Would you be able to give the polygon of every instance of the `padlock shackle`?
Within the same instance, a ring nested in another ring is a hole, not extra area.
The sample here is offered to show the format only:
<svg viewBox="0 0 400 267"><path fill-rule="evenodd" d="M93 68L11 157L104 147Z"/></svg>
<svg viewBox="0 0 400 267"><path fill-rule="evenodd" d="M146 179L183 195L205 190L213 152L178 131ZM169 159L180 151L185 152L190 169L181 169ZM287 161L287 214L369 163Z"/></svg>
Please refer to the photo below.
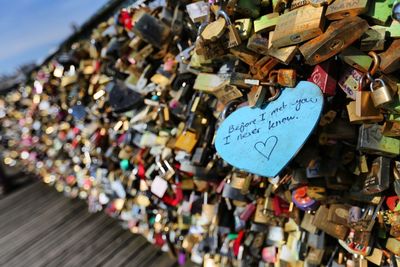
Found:
<svg viewBox="0 0 400 267"><path fill-rule="evenodd" d="M277 97L279 97L281 93L281 89L277 88L273 88L275 89L275 94L267 99L266 102L271 102L277 99L279 98Z"/></svg>
<svg viewBox="0 0 400 267"><path fill-rule="evenodd" d="M375 75L380 65L380 59L378 55L373 51L371 51L367 54L373 58L373 63L372 67L370 67L367 73L370 73L370 75Z"/></svg>
<svg viewBox="0 0 400 267"><path fill-rule="evenodd" d="M366 79L367 75L363 75L359 81L358 86L359 84L358 91L363 91L362 89L366 86L365 81L365 77Z"/></svg>
<svg viewBox="0 0 400 267"><path fill-rule="evenodd" d="M376 84L376 82L379 82L383 85L381 86L385 86L385 82L381 79L374 79L370 84L370 88L373 93L374 91L374 84Z"/></svg>
<svg viewBox="0 0 400 267"><path fill-rule="evenodd" d="M217 19L218 19L220 15L224 17L224 18L227 23L227 25L232 25L231 21L228 15L224 10L220 9L217 11L216 18Z"/></svg>
<svg viewBox="0 0 400 267"><path fill-rule="evenodd" d="M197 36L200 36L201 34L208 24L208 23L207 19L206 21L202 22L199 27L198 29Z"/></svg>

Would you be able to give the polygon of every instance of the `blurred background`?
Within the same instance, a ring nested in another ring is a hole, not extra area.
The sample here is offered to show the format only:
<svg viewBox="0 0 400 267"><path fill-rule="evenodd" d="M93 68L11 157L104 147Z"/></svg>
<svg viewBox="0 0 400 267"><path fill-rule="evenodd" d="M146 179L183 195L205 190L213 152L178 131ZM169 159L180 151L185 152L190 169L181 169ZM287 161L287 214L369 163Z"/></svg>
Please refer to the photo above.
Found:
<svg viewBox="0 0 400 267"><path fill-rule="evenodd" d="M0 50L0 94L6 94L15 87L15 85L24 80L27 74L57 50L59 46L75 33L79 36L81 34L79 30L86 22L92 18L108 5L117 2L123 2L118 0L24 0L11 1L0 0ZM21 173L21 168L18 166L11 167L5 165L2 159L0 162L0 198L6 194L33 179L27 174ZM0 149L0 160L2 157L2 152Z"/></svg>
<svg viewBox="0 0 400 267"><path fill-rule="evenodd" d="M17 70L32 64L39 63L61 43L65 39L75 31L89 18L109 0L20 0L14 1L0 0L0 61L0 79L9 76L15 75Z"/></svg>

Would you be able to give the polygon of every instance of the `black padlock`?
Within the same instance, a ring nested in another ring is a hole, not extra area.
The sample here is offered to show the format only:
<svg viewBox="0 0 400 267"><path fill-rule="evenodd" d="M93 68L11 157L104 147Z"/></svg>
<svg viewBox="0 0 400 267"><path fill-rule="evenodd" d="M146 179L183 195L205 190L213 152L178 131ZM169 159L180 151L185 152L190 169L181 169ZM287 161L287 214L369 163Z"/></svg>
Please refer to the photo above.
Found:
<svg viewBox="0 0 400 267"><path fill-rule="evenodd" d="M364 182L364 186L363 191L366 194L376 194L381 192L389 188L391 175L392 174L390 166L391 162L389 158L383 157L377 157L373 162L369 172Z"/></svg>
<svg viewBox="0 0 400 267"><path fill-rule="evenodd" d="M136 92L128 88L121 82L117 82L115 83L110 83L107 87L111 88L109 95L109 100L113 111L119 113L124 112L140 107L143 103L143 97Z"/></svg>
<svg viewBox="0 0 400 267"><path fill-rule="evenodd" d="M144 13L136 22L134 26L133 31L137 34L143 39L148 42L152 45L160 49L166 44L170 36L171 31L169 27L163 22L150 15L151 14Z"/></svg>

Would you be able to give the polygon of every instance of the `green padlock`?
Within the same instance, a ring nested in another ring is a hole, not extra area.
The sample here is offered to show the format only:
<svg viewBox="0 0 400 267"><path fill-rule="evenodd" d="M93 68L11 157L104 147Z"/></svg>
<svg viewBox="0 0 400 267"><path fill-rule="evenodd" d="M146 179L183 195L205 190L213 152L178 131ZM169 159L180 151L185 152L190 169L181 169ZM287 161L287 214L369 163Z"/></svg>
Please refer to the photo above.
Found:
<svg viewBox="0 0 400 267"><path fill-rule="evenodd" d="M400 38L400 22L396 21L392 21L391 25L385 29L387 30L385 31L389 32L390 37L393 38Z"/></svg>
<svg viewBox="0 0 400 267"><path fill-rule="evenodd" d="M392 14L392 8L394 0L387 0L385 1L373 1L370 5L368 12L365 15L371 18L374 23L380 25L386 25L388 22Z"/></svg>
<svg viewBox="0 0 400 267"><path fill-rule="evenodd" d="M368 72L369 69L373 61L371 57L358 49L352 46L351 46L347 48L340 54L340 57L344 62L353 67L365 73Z"/></svg>
<svg viewBox="0 0 400 267"><path fill-rule="evenodd" d="M254 21L254 32L257 33L263 31L268 31L273 30L278 22L279 18L279 13L271 13L262 16Z"/></svg>
<svg viewBox="0 0 400 267"><path fill-rule="evenodd" d="M249 18L245 18L243 19L239 19L235 21L235 26L238 32L241 39L244 40L248 39L250 37L252 30L252 28L253 24L251 19Z"/></svg>

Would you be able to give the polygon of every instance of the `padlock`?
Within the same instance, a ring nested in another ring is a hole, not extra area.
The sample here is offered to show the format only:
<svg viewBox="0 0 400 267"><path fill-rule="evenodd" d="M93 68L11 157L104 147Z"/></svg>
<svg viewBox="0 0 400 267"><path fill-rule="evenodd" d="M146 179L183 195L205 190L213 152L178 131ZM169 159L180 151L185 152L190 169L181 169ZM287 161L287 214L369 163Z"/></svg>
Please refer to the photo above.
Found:
<svg viewBox="0 0 400 267"><path fill-rule="evenodd" d="M348 97L354 100L356 99L356 92L360 90L360 81L363 76L363 73L351 67L348 66L347 65L339 78L338 84L341 89L345 92Z"/></svg>
<svg viewBox="0 0 400 267"><path fill-rule="evenodd" d="M235 20L235 26L237 29L239 35L242 40L245 40L249 38L251 34L252 30L252 23L251 19L247 18L245 19L241 19Z"/></svg>
<svg viewBox="0 0 400 267"><path fill-rule="evenodd" d="M321 205L318 209L316 213L313 221L313 225L315 225L318 229L322 230L328 234L337 238L341 240L343 240L347 237L349 232L349 228L345 226L333 223L326 220L327 217L329 213L329 208L323 205Z"/></svg>
<svg viewBox="0 0 400 267"><path fill-rule="evenodd" d="M367 12L368 10L368 1L364 0L358 0L353 3L350 5L344 0L334 1L331 5L329 5L326 11L326 17L330 20L336 20L345 18L350 16L356 16Z"/></svg>
<svg viewBox="0 0 400 267"><path fill-rule="evenodd" d="M308 0L295 0L291 2L290 7L290 11L301 7L306 5L310 4L310 1Z"/></svg>
<svg viewBox="0 0 400 267"><path fill-rule="evenodd" d="M199 22L201 22L207 19L208 15L209 17L210 9L209 4L202 1L199 1L186 5L186 9L190 18L194 23Z"/></svg>
<svg viewBox="0 0 400 267"><path fill-rule="evenodd" d="M372 97L372 92L368 91L362 91L365 90L364 80L365 82L365 76L363 76L360 81L360 85L359 86L360 90L356 92L356 108L355 112L357 116L362 117L377 116L381 115L380 114L379 110L375 107Z"/></svg>
<svg viewBox="0 0 400 267"><path fill-rule="evenodd" d="M380 70L384 73L386 74L391 73L399 69L400 69L400 51L400 40L394 40L387 50L384 52L379 54L379 57L381 61L380 64Z"/></svg>
<svg viewBox="0 0 400 267"><path fill-rule="evenodd" d="M374 106L378 108L383 106L393 101L392 94L391 90L387 87L386 83L381 79L376 79L371 82L370 86L371 92L372 90L371 96ZM381 85L377 87L377 83Z"/></svg>
<svg viewBox="0 0 400 267"><path fill-rule="evenodd" d="M320 265L322 261L322 259L324 255L325 250L323 249L321 249L311 248L309 251L305 260L308 263L306 264L315 265Z"/></svg>
<svg viewBox="0 0 400 267"><path fill-rule="evenodd" d="M305 6L284 14L280 17L275 29L272 41L272 45L278 48L303 42L307 40L311 39L317 36L322 33L323 15L323 7L315 8L311 6Z"/></svg>
<svg viewBox="0 0 400 267"><path fill-rule="evenodd" d="M271 76L277 75L277 83L282 86L285 87L294 88L296 84L296 70L292 69L280 69L276 71L274 70L269 73L270 79L271 81Z"/></svg>
<svg viewBox="0 0 400 267"><path fill-rule="evenodd" d="M394 122L386 121L383 126L382 133L384 135L390 137L396 137L400 136L400 125L398 122Z"/></svg>
<svg viewBox="0 0 400 267"><path fill-rule="evenodd" d="M385 43L386 41L385 37L386 33L386 29L384 27L376 26L372 26L367 30L361 38L360 49L362 51L380 51L384 50Z"/></svg>
<svg viewBox="0 0 400 267"><path fill-rule="evenodd" d="M369 4L368 12L365 14L369 19L371 21L375 24L382 25L382 26L387 25L389 21L392 14L392 7L393 1L380 1L378 2L374 2Z"/></svg>
<svg viewBox="0 0 400 267"><path fill-rule="evenodd" d="M254 21L254 32L256 33L260 33L273 30L278 22L279 18L279 13L271 13L262 16L255 20Z"/></svg>
<svg viewBox="0 0 400 267"><path fill-rule="evenodd" d="M133 31L139 35L143 39L147 41L154 46L158 48L162 48L162 47L167 41L170 36L171 30L163 22L158 20L154 17L146 13L145 13L134 23Z"/></svg>
<svg viewBox="0 0 400 267"><path fill-rule="evenodd" d="M342 51L340 55L339 55L344 62L353 67L364 73L368 72L372 63L372 58L366 54L356 48L352 46L348 46L345 50ZM375 64L379 66L379 62L375 63ZM373 75L374 74L371 70L371 74Z"/></svg>
<svg viewBox="0 0 400 267"><path fill-rule="evenodd" d="M268 39L263 37L261 34L253 34L249 39L247 44L247 48L257 53L264 55L268 55Z"/></svg>
<svg viewBox="0 0 400 267"><path fill-rule="evenodd" d="M393 253L397 255L400 255L400 241L399 241L394 238L388 238L385 248L387 249Z"/></svg>
<svg viewBox="0 0 400 267"><path fill-rule="evenodd" d="M206 24L205 28L201 31L200 35L202 39L206 42L216 42L224 33L226 29L225 27L227 21L223 18L219 18L214 21L210 23Z"/></svg>
<svg viewBox="0 0 400 267"><path fill-rule="evenodd" d="M298 188L293 191L292 196L292 200L295 205L300 209L305 211L312 210L313 210L317 208L319 204L318 202L307 195L307 186L303 186Z"/></svg>
<svg viewBox="0 0 400 267"><path fill-rule="evenodd" d="M227 13L221 9L217 13L217 19L220 15L221 16L225 19L226 23L226 26L228 30L228 41L227 48L230 48L235 47L241 44L241 39L237 29L236 28L234 24L232 24L230 19Z"/></svg>
<svg viewBox="0 0 400 267"><path fill-rule="evenodd" d="M223 189L222 196L225 198L227 198L239 201L244 201L246 200L245 195L242 194L241 191L241 183L244 182L244 179L238 178L234 177L236 178L231 179L235 182L234 183L232 186L231 183L229 183L225 184ZM236 184L236 182L240 183L240 184Z"/></svg>
<svg viewBox="0 0 400 267"><path fill-rule="evenodd" d="M347 17L331 24L324 33L300 46L299 49L302 54L305 58L307 64L314 65L324 61L340 52L349 46L355 41L361 37L368 28L368 23L364 20L356 16L357 17Z"/></svg>
<svg viewBox="0 0 400 267"><path fill-rule="evenodd" d="M331 96L335 95L336 91L336 87L337 81L336 83L337 72L335 68L336 63L332 60L329 60L315 66L313 71L308 81L310 81L318 85L324 94Z"/></svg>
<svg viewBox="0 0 400 267"><path fill-rule="evenodd" d="M358 145L358 149L367 153L380 155L384 156L393 157L399 153L400 145L399 140L390 137L386 137L382 135L381 131L381 127L377 124L372 124L370 125L364 124L360 127L359 134Z"/></svg>
<svg viewBox="0 0 400 267"><path fill-rule="evenodd" d="M250 66L253 66L257 61L260 57L259 54L256 53L247 49L242 45L229 49L230 53L237 57L242 61Z"/></svg>
<svg viewBox="0 0 400 267"><path fill-rule="evenodd" d="M357 116L356 111L356 101L351 101L347 106L347 113L348 111L349 121L352 123L369 123L380 122L384 120L383 114L379 113L378 115L368 116L360 117L362 116Z"/></svg>
<svg viewBox="0 0 400 267"><path fill-rule="evenodd" d="M364 183L363 192L366 194L374 194L379 193L389 188L389 182L391 175L390 162L389 158L382 157L378 157L378 158L374 160L371 167L370 166L370 171L365 179Z"/></svg>
<svg viewBox="0 0 400 267"><path fill-rule="evenodd" d="M292 61L294 57L298 50L298 49L297 45L290 46L278 48L276 48L269 43L268 51L267 54L277 60L281 63L287 65ZM269 35L269 40L271 40L274 32L270 32Z"/></svg>
<svg viewBox="0 0 400 267"><path fill-rule="evenodd" d="M236 0L237 4L236 5L235 11L240 14L246 17L258 18L260 13L260 2L262 1L256 0Z"/></svg>
<svg viewBox="0 0 400 267"><path fill-rule="evenodd" d="M247 96L248 98L248 102L250 107L261 107L261 106L264 102L267 92L267 88L261 85L260 86L254 85L250 91Z"/></svg>

